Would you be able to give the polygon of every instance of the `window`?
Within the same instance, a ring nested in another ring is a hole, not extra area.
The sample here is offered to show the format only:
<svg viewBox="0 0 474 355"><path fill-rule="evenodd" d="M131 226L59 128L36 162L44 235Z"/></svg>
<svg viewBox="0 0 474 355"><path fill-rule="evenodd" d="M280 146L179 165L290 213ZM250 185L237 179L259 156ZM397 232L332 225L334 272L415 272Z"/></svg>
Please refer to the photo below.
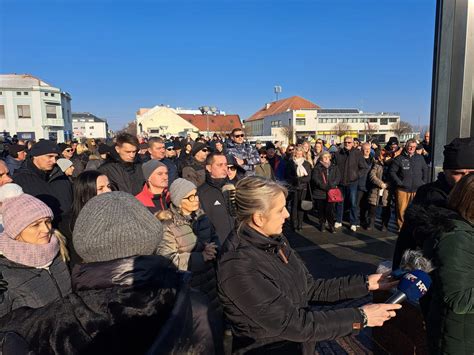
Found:
<svg viewBox="0 0 474 355"><path fill-rule="evenodd" d="M296 118L296 125L298 126L302 126L306 125L306 119L304 118Z"/></svg>
<svg viewBox="0 0 474 355"><path fill-rule="evenodd" d="M389 118L389 122L392 123L396 123L397 122L397 118Z"/></svg>
<svg viewBox="0 0 474 355"><path fill-rule="evenodd" d="M20 92L16 92L16 93L17 96L21 96L22 93Z"/></svg>
<svg viewBox="0 0 474 355"><path fill-rule="evenodd" d="M388 123L388 119L386 118L381 118L380 121L380 125L387 125Z"/></svg>
<svg viewBox="0 0 474 355"><path fill-rule="evenodd" d="M3 94L0 90L0 95L2 95Z"/></svg>
<svg viewBox="0 0 474 355"><path fill-rule="evenodd" d="M0 119L5 119L5 107L4 105L0 105Z"/></svg>
<svg viewBox="0 0 474 355"><path fill-rule="evenodd" d="M46 97L47 96L50 94L46 92L44 93Z"/></svg>
<svg viewBox="0 0 474 355"><path fill-rule="evenodd" d="M56 95L53 93L51 93L51 97L54 97Z"/></svg>
<svg viewBox="0 0 474 355"><path fill-rule="evenodd" d="M378 122L378 119L376 118L370 118L370 122Z"/></svg>
<svg viewBox="0 0 474 355"><path fill-rule="evenodd" d="M23 92L24 95L27 96L30 94L27 92Z"/></svg>
<svg viewBox="0 0 474 355"><path fill-rule="evenodd" d="M94 129L94 126L89 126L89 129Z"/></svg>
<svg viewBox="0 0 474 355"><path fill-rule="evenodd" d="M26 119L31 118L30 107L29 105L17 105L18 117L20 119Z"/></svg>
<svg viewBox="0 0 474 355"><path fill-rule="evenodd" d="M50 105L46 105L46 117L49 118L53 119L57 118L56 107L57 106Z"/></svg>

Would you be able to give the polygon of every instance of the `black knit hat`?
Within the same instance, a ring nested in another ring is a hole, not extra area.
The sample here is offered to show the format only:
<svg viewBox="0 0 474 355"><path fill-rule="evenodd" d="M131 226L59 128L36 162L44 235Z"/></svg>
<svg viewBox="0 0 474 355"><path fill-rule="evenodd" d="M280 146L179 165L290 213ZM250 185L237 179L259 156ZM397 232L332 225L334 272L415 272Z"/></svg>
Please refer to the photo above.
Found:
<svg viewBox="0 0 474 355"><path fill-rule="evenodd" d="M192 148L191 152L191 156L193 156L203 149L208 147L206 143L199 142L195 142Z"/></svg>
<svg viewBox="0 0 474 355"><path fill-rule="evenodd" d="M58 148L56 144L53 142L49 140L40 140L40 141L34 144L30 151L30 155L34 157L48 154L52 154L54 153L58 154L60 153Z"/></svg>
<svg viewBox="0 0 474 355"><path fill-rule="evenodd" d="M266 150L271 149L276 149L274 144L272 142L268 141L267 143L266 141Z"/></svg>
<svg viewBox="0 0 474 355"><path fill-rule="evenodd" d="M387 145L387 146L391 146L391 145L395 144L399 145L399 141L397 137L393 136L391 137L390 137L388 142Z"/></svg>
<svg viewBox="0 0 474 355"><path fill-rule="evenodd" d="M58 146L59 153L61 153L66 149L71 148L70 145L69 145L65 143L59 143Z"/></svg>
<svg viewBox="0 0 474 355"><path fill-rule="evenodd" d="M444 147L444 156L443 169L453 170L458 169L474 169L474 137L469 137L467 138L456 138L449 144Z"/></svg>
<svg viewBox="0 0 474 355"><path fill-rule="evenodd" d="M102 155L103 154L105 154L110 153L111 149L111 147L106 144L100 144L98 148L98 153Z"/></svg>
<svg viewBox="0 0 474 355"><path fill-rule="evenodd" d="M19 152L27 150L27 148L25 145L13 144L14 145L10 145L8 150L10 155L14 158L17 158Z"/></svg>

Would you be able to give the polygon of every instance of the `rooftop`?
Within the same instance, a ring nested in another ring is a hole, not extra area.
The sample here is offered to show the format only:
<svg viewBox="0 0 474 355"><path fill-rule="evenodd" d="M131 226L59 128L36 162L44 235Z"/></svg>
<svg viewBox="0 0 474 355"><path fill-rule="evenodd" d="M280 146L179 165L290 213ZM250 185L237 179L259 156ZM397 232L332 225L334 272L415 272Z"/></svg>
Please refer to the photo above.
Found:
<svg viewBox="0 0 474 355"><path fill-rule="evenodd" d="M246 122L264 119L265 117L274 115L289 111L304 109L320 109L320 107L316 104L299 96L293 96L288 98L272 102L265 105L258 111L246 120Z"/></svg>
<svg viewBox="0 0 474 355"><path fill-rule="evenodd" d="M76 113L78 112L73 112L72 115L72 119L93 119L95 123L96 122L102 122L106 123L108 122L104 119L99 118L96 116L88 112Z"/></svg>
<svg viewBox="0 0 474 355"><path fill-rule="evenodd" d="M0 74L0 88L30 88L36 86L51 87L51 85L32 75L28 74Z"/></svg>
<svg viewBox="0 0 474 355"><path fill-rule="evenodd" d="M226 115L220 114L216 115L190 114L177 114L181 117L199 129L200 132L207 132L207 122L209 122L209 132L224 132L228 133L233 129L242 127L241 121L239 115L235 114L230 114Z"/></svg>

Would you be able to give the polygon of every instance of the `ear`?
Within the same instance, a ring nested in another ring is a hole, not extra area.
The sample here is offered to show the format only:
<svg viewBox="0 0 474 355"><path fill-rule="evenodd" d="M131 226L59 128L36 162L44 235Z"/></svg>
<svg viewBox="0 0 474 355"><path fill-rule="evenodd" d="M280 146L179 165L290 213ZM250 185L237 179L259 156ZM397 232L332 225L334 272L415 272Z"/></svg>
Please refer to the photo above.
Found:
<svg viewBox="0 0 474 355"><path fill-rule="evenodd" d="M211 165L206 165L206 169L210 174L211 172Z"/></svg>
<svg viewBox="0 0 474 355"><path fill-rule="evenodd" d="M252 215L252 221L257 227L262 228L265 223L263 214L261 212L257 212Z"/></svg>
<svg viewBox="0 0 474 355"><path fill-rule="evenodd" d="M115 149L118 154L119 152L119 146L115 145Z"/></svg>

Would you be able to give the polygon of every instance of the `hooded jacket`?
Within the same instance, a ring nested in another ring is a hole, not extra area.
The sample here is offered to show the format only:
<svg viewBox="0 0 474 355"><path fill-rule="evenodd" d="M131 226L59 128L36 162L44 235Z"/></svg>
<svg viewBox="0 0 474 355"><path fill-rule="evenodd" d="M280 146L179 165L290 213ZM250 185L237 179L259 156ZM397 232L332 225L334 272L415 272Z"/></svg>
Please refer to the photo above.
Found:
<svg viewBox="0 0 474 355"><path fill-rule="evenodd" d="M111 149L110 154L105 163L98 168L98 171L106 175L112 184L116 187L118 191L122 191L127 192L135 196L136 195L141 192L145 181L141 167L141 163L137 154L133 163L129 163L123 161L118 154L115 149Z"/></svg>
<svg viewBox="0 0 474 355"><path fill-rule="evenodd" d="M65 223L64 218L71 208L73 199L72 184L68 178L56 164L52 171L48 173L37 168L34 164L31 159L27 159L20 169L17 170L13 176L14 182L21 186L24 192L38 198L50 207L54 214L53 226L57 227ZM65 228L59 227L62 232Z"/></svg>
<svg viewBox="0 0 474 355"><path fill-rule="evenodd" d="M0 319L0 330L14 332L24 339L35 352L41 354L141 354L148 352L164 354L186 352L189 348L189 340L192 325L188 283L189 276L164 267L162 256L140 256L109 261L79 265L73 270L73 280L75 292L39 309L21 308Z"/></svg>
<svg viewBox="0 0 474 355"><path fill-rule="evenodd" d="M353 276L328 280L314 280L298 255L291 249L283 236L272 238L265 237L250 227L244 225L239 233L229 236L224 247L219 261L218 276L219 297L234 335L233 344L233 352L239 354L252 350L256 353L269 346L275 346L273 353L302 354L314 354L316 341L330 339L351 334L355 331L352 325L362 322L361 314L355 307L321 312L311 310L308 303L317 301L330 302L367 295L368 291L363 276ZM285 264L279 255L281 249L286 256L289 263Z"/></svg>

